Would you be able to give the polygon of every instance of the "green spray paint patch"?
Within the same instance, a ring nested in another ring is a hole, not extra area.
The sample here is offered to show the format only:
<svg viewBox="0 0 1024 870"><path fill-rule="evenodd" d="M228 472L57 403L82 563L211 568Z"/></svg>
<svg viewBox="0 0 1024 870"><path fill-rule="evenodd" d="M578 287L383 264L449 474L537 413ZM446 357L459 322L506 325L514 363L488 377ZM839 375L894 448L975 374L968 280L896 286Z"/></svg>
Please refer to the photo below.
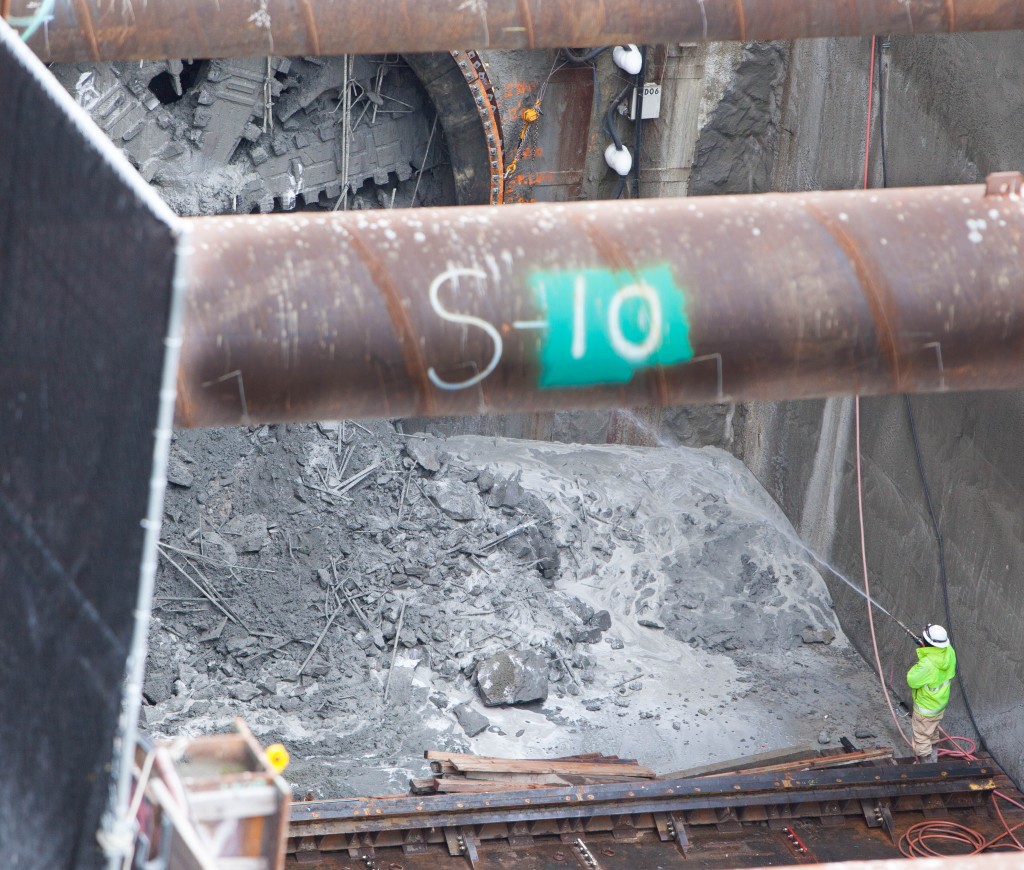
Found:
<svg viewBox="0 0 1024 870"><path fill-rule="evenodd" d="M541 370L540 386L553 388L627 383L639 371L655 366L665 366L685 362L693 358L683 292L676 284L669 266L664 265L631 272L600 269L534 273L529 280L537 301L548 323L540 356Z"/></svg>

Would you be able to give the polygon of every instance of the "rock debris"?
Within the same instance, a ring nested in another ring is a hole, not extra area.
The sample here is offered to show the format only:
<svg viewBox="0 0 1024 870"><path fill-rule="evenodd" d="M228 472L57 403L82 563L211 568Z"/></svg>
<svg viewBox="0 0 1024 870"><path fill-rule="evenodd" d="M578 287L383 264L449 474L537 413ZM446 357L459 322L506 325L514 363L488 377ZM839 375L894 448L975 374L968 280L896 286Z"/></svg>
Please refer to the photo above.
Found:
<svg viewBox="0 0 1024 870"><path fill-rule="evenodd" d="M815 738L830 711L829 730L866 728L858 697L873 705L871 672L849 647L831 611L827 590L780 512L738 460L719 450L584 447L467 436L449 439L403 434L400 424L345 422L177 433L172 454L143 709L145 727L158 736L220 730L241 714L264 742L285 742L294 758L288 776L299 793L339 796L406 790L408 778L424 775L422 750L431 748L515 757L605 752L644 759L665 770L744 753L741 741L774 746ZM840 695L846 710L831 710L814 690ZM779 688L799 679L801 690L777 699Z"/></svg>

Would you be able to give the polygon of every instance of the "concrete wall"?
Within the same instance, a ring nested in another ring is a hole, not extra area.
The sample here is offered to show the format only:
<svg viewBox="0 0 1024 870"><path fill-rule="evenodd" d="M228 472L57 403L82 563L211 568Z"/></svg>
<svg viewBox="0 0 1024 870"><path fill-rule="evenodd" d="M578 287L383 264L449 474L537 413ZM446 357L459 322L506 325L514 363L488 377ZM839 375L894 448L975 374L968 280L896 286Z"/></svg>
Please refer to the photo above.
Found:
<svg viewBox="0 0 1024 870"><path fill-rule="evenodd" d="M960 661L962 687L967 690L981 729L999 760L1019 777L1024 769L1024 637L1020 629L1024 596L1024 513L1020 508L1024 487L1020 442L1024 413L1024 395L1017 392L914 397L913 404L927 474L945 543L952 620L947 622L939 579L938 552L916 465L902 396L865 400L861 409L867 560L874 597L886 608L916 629L929 620L951 626ZM793 521L807 545L860 587L862 583L852 429L852 399L750 406L742 441L748 463ZM823 570L845 630L866 658L873 661L864 600ZM901 677L914 660L912 643L885 618L876 616L885 675L906 696ZM961 697L954 691L948 728L970 735Z"/></svg>
<svg viewBox="0 0 1024 870"><path fill-rule="evenodd" d="M1024 552L1024 450L1024 393L915 396L913 403L927 473L946 546L952 631L960 659L961 678L984 736L996 757L1019 781L1024 775ZM879 101L875 103L871 175L873 186L974 182L994 169L1024 169L1024 33L895 39L881 54L886 160L883 174ZM862 583L856 503L851 399L749 406L735 447L812 547L856 583ZM901 396L862 402L862 445L868 565L876 598L912 627L930 621L946 623L939 577L936 542L929 522ZM779 131L773 187L783 190L853 187L861 177L870 50L869 40L824 40L796 44L789 51L785 95L773 124ZM828 578L844 628L866 657L872 658L864 601L836 580ZM912 644L882 616L879 647L886 677L903 689L903 672L913 661ZM971 733L960 694L955 689L948 723L959 733Z"/></svg>

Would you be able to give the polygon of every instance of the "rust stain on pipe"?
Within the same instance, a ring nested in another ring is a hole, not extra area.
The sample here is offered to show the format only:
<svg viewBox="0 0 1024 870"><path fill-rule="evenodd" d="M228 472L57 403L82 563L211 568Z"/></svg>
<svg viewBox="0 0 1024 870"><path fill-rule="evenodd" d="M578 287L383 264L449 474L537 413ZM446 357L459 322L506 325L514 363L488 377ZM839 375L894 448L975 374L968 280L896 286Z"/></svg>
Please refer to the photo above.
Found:
<svg viewBox="0 0 1024 870"><path fill-rule="evenodd" d="M945 26L948 31L954 32L956 28L956 10L954 0L943 0L943 9L945 17Z"/></svg>
<svg viewBox="0 0 1024 870"><path fill-rule="evenodd" d="M314 12L311 5L310 0L299 0L301 6L303 18L306 28L309 41L313 55L320 55L321 53L318 31L316 25Z"/></svg>
<svg viewBox="0 0 1024 870"><path fill-rule="evenodd" d="M75 14L77 18L81 36L83 37L85 46L88 52L87 60L98 61L103 59L96 37L93 22L93 15L87 0L74 0Z"/></svg>
<svg viewBox="0 0 1024 870"><path fill-rule="evenodd" d="M764 40L812 37L1024 29L1024 5L1014 0L726 0L604 0L596 10L593 0L477 0L468 7L464 0L373 0L269 0L258 6L250 0L221 0L212 7L208 0L149 0L145 3L126 4L101 0L56 0L51 21L30 40L31 47L46 61L158 59L172 57L217 57L254 56L271 51L280 55L403 53L448 50L465 46L496 49L588 47L628 42L658 44L704 40ZM35 13L35 0L10 0L9 18L22 19ZM92 18L95 44L91 45L84 23Z"/></svg>
<svg viewBox="0 0 1024 870"><path fill-rule="evenodd" d="M736 11L736 20L738 37L742 41L748 41L746 26L746 18L744 10L744 0L734 0Z"/></svg>
<svg viewBox="0 0 1024 870"><path fill-rule="evenodd" d="M193 219L190 234L178 424L195 426L350 417L472 414L870 394L1024 387L1024 181L1015 173L977 186L653 200ZM280 298L291 300L288 335L277 330Z"/></svg>
<svg viewBox="0 0 1024 870"><path fill-rule="evenodd" d="M428 366L424 359L418 335L412 324L406 307L408 300L403 299L399 289L382 257L355 234L349 232L353 249L372 277L374 285L383 297L392 328L398 340L406 372L410 380L416 384L416 394L420 399L416 415L430 416L434 415L434 399L427 374Z"/></svg>
<svg viewBox="0 0 1024 870"><path fill-rule="evenodd" d="M892 373L891 392L903 392L898 343L894 326L890 318L892 302L884 277L876 273L873 262L867 259L855 240L843 229L843 216L838 220L833 216L809 204L809 209L833 237L850 260L871 310L882 354Z"/></svg>
<svg viewBox="0 0 1024 870"><path fill-rule="evenodd" d="M530 9L529 0L518 0L520 17L525 34L527 48L538 48L533 23L533 18Z"/></svg>

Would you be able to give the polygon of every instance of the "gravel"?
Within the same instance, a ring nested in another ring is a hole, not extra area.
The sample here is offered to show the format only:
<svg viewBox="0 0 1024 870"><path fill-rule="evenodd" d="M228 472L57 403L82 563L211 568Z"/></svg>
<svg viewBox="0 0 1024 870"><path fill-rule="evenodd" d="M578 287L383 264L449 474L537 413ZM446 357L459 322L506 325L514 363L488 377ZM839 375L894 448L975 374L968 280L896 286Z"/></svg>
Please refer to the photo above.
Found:
<svg viewBox="0 0 1024 870"><path fill-rule="evenodd" d="M171 451L175 484L168 491L144 700L146 729L161 736L222 731L241 715L265 743L284 742L294 759L287 773L297 793L339 797L406 790L408 777L425 775L424 748L522 757L600 752L636 758L665 771L814 739L826 725L833 734L853 734L885 704L869 669L850 647L836 621L827 590L784 516L741 463L718 449L589 447L468 436L449 439L407 435L386 421L179 432Z"/></svg>

